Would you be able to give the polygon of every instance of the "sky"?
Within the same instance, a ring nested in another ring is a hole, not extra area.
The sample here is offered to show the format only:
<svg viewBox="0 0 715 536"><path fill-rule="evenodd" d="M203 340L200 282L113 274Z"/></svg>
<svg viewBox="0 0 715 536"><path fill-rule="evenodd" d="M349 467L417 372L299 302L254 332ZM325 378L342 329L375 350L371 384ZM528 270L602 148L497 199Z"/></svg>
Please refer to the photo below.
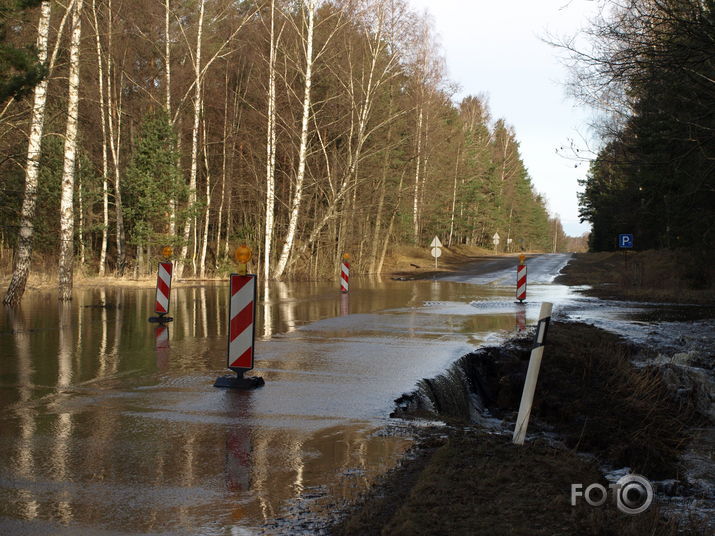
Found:
<svg viewBox="0 0 715 536"><path fill-rule="evenodd" d="M449 79L461 88L455 96L456 102L468 95L486 95L493 119L504 118L515 130L522 157L536 190L546 198L549 212L560 217L566 234L576 237L590 230L587 223L579 223L577 193L579 179L585 178L589 164L557 153L557 148L569 148L571 139L583 149L592 135L589 126L591 111L568 96L564 85L570 76L561 61L563 54L541 40L549 34L560 36L573 35L586 26L597 8L595 0L408 0L417 12L429 11L447 66Z"/></svg>

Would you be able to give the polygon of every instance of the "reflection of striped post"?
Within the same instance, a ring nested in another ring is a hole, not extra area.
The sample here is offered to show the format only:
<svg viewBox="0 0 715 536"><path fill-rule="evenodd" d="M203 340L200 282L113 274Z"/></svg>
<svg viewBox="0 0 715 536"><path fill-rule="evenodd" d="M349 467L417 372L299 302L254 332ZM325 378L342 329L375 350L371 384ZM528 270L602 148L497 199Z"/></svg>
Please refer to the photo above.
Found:
<svg viewBox="0 0 715 536"><path fill-rule="evenodd" d="M513 443L518 444L523 444L527 429L542 358L552 311L552 303L545 302L542 303L535 335L533 346L531 353L521 400L513 436Z"/></svg>
<svg viewBox="0 0 715 536"><path fill-rule="evenodd" d="M155 346L157 361L157 368L164 371L167 367L169 359L169 327L163 324L155 327Z"/></svg>
<svg viewBox="0 0 715 536"><path fill-rule="evenodd" d="M341 292L347 293L349 290L349 276L350 264L346 261L341 262Z"/></svg>
<svg viewBox="0 0 715 536"><path fill-rule="evenodd" d="M255 316L256 292L256 278L254 274L245 275L231 274L230 281L229 335L228 340L228 367L236 372L241 376L244 371L252 369L254 360Z"/></svg>
<svg viewBox="0 0 715 536"><path fill-rule="evenodd" d="M522 302L526 299L527 283L527 266L524 264L519 264L517 270L517 283L516 298Z"/></svg>
<svg viewBox="0 0 715 536"><path fill-rule="evenodd" d="M516 312L516 327L518 332L526 331L526 313L524 308L519 308Z"/></svg>
<svg viewBox="0 0 715 536"><path fill-rule="evenodd" d="M251 434L244 430L238 431L232 430L229 435L226 442L226 478L227 486L230 491L244 491L248 490L250 486L251 466Z"/></svg>
<svg viewBox="0 0 715 536"><path fill-rule="evenodd" d="M340 316L348 316L349 314L349 297L347 294L343 294L340 298L341 298L340 309Z"/></svg>
<svg viewBox="0 0 715 536"><path fill-rule="evenodd" d="M173 266L171 262L159 262L157 279L156 294L155 312L162 315L168 313L169 309L170 292L171 288L172 272Z"/></svg>

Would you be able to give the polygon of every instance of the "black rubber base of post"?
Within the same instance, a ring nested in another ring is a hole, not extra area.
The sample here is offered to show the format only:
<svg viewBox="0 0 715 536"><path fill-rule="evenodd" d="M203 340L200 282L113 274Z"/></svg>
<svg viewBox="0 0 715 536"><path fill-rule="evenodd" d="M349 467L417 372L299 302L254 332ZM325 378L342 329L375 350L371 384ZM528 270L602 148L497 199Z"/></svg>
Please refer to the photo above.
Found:
<svg viewBox="0 0 715 536"><path fill-rule="evenodd" d="M154 323L166 323L174 321L173 317L159 316L156 317L149 317L148 321Z"/></svg>
<svg viewBox="0 0 715 536"><path fill-rule="evenodd" d="M514 303L518 305L526 305L526 302L524 301L515 301Z"/></svg>
<svg viewBox="0 0 715 536"><path fill-rule="evenodd" d="M233 375L223 376L218 378L214 384L214 387L246 390L253 389L263 386L265 382L262 377L240 377Z"/></svg>

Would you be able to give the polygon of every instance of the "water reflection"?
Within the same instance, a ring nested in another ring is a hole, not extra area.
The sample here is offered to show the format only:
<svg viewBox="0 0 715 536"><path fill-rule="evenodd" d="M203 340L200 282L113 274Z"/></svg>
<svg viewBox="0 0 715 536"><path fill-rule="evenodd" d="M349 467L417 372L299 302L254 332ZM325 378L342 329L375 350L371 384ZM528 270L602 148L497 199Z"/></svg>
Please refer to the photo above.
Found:
<svg viewBox="0 0 715 536"><path fill-rule="evenodd" d="M155 342L156 356L157 370L163 372L167 370L169 365L169 351L170 347L169 340L169 336L170 330L168 325L160 325L155 328Z"/></svg>
<svg viewBox="0 0 715 536"><path fill-rule="evenodd" d="M57 303L54 293L29 293L23 307L0 318L0 531L5 534L12 520L42 520L51 534L61 524L92 532L169 532L175 534L214 533L217 526L253 528L283 515L292 502L314 496L310 507L319 510L339 498L351 498L368 487L375 476L388 469L410 444L409 435L380 433L394 398L413 387L417 379L434 374L495 331L511 332L522 321L532 321L538 310L518 309L495 289L435 281L407 282L352 277L350 294L342 294L333 283L265 284L258 305L257 367L268 385L250 394L214 390L212 381L226 369L227 284L172 288L173 323L163 326L146 322L153 311L154 288L98 288L76 291L73 304L49 308L46 303Z"/></svg>

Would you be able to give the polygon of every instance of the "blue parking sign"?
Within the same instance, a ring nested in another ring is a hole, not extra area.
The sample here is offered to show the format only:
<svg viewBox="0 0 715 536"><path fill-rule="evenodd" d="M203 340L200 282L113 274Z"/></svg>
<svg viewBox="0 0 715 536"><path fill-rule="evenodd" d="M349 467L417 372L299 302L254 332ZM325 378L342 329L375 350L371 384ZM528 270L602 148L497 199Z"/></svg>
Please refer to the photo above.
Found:
<svg viewBox="0 0 715 536"><path fill-rule="evenodd" d="M619 248L633 248L633 234L619 234L618 240L619 246Z"/></svg>

